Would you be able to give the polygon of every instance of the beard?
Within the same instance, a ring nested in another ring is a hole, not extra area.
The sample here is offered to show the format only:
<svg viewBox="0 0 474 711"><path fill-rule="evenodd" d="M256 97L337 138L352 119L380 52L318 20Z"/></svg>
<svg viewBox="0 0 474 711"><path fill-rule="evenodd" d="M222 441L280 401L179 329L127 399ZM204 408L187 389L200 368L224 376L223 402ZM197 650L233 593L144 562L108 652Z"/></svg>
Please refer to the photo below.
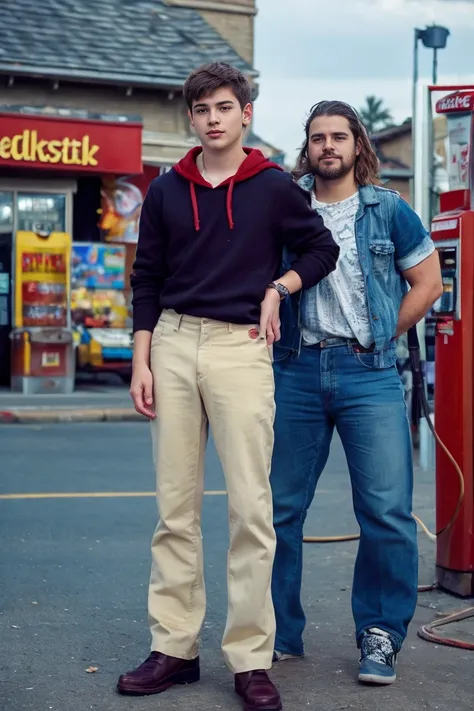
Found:
<svg viewBox="0 0 474 711"><path fill-rule="evenodd" d="M310 161L310 166L312 174L326 180L334 180L342 178L349 174L356 164L357 155L354 150L354 154L347 159L337 156L327 155L322 157L316 161ZM334 156L335 161L333 165L324 165L323 160Z"/></svg>

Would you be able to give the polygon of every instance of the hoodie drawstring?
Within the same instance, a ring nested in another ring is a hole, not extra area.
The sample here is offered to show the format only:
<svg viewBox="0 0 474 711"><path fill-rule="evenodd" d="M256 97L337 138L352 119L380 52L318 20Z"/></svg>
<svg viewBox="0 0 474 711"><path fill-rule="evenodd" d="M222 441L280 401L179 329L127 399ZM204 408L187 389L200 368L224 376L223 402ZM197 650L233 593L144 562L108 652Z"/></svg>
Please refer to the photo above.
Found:
<svg viewBox="0 0 474 711"><path fill-rule="evenodd" d="M232 231L234 228L233 214L232 210L233 192L236 179L232 178L228 188L226 200L226 208L229 227ZM195 186L193 182L190 182L190 193L193 212L194 225L195 231L199 231L200 229L199 209L198 204Z"/></svg>
<svg viewBox="0 0 474 711"><path fill-rule="evenodd" d="M200 231L199 211L196 193L194 182L190 182L190 193L193 212L194 223L195 231Z"/></svg>
<svg viewBox="0 0 474 711"><path fill-rule="evenodd" d="M231 230L234 229L234 226L232 208L233 190L234 188L235 180L233 176L229 185L227 195L226 204L229 227Z"/></svg>

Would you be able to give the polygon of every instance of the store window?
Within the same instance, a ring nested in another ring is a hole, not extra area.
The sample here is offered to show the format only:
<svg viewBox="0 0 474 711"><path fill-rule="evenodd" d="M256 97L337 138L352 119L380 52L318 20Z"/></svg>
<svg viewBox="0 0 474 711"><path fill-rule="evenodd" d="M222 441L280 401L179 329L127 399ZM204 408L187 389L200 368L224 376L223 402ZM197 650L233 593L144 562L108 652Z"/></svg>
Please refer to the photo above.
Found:
<svg viewBox="0 0 474 711"><path fill-rule="evenodd" d="M49 234L53 232L66 232L66 195L49 193L45 194L39 193L25 193L19 192L17 198L17 208L18 230Z"/></svg>

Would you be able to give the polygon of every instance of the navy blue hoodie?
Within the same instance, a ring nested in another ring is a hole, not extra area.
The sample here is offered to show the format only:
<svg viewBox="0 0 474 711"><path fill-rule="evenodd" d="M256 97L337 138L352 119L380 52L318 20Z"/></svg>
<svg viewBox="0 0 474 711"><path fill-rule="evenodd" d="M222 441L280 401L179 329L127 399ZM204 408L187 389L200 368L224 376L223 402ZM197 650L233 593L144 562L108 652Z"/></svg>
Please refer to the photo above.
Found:
<svg viewBox="0 0 474 711"><path fill-rule="evenodd" d="M285 245L297 257L292 267L301 277L304 288L311 288L335 268L339 249L318 213L311 208L309 195L294 182L291 176L269 161L257 150L244 149L248 155L235 175L214 188L201 175L196 165L196 158L202 148L194 149L170 171L152 181L142 207L136 257L131 278L133 293L133 330L153 331L162 309L173 309L179 313L239 324L258 324L260 316L260 305L269 282L281 276L282 249Z"/></svg>

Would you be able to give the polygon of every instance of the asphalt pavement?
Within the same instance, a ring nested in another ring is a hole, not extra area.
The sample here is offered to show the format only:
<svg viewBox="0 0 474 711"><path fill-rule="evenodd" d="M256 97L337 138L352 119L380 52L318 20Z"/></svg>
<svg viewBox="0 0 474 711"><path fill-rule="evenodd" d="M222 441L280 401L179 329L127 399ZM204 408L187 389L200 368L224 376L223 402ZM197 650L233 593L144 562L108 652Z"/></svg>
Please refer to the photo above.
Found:
<svg viewBox="0 0 474 711"><path fill-rule="evenodd" d="M242 704L233 692L231 675L224 664L219 646L225 623L226 595L227 504L223 476L212 442L208 448L203 519L208 609L202 635L201 682L188 687L176 687L156 697L120 697L114 690L118 675L140 663L148 655L149 639L146 616L146 599L150 560L149 543L157 519L148 425L136 423L73 424L9 426L0 428L0 706L1 711L143 711L154 710L173 711L238 711ZM281 690L285 711L352 709L356 711L472 710L474 693L473 652L426 643L416 636L418 626L469 604L437 591L419 595L419 605L398 665L398 681L390 688L366 688L356 683L357 659L350 608L351 578L357 543L305 545L304 599L308 618L305 660L278 663L271 674ZM337 439L306 524L306 534L334 535L358 531L351 509L348 475L340 445ZM434 490L432 473L417 471L415 511L431 528L434 524ZM420 533L420 582L432 583L434 575L434 544ZM467 620L448 632L474 641L474 625Z"/></svg>

